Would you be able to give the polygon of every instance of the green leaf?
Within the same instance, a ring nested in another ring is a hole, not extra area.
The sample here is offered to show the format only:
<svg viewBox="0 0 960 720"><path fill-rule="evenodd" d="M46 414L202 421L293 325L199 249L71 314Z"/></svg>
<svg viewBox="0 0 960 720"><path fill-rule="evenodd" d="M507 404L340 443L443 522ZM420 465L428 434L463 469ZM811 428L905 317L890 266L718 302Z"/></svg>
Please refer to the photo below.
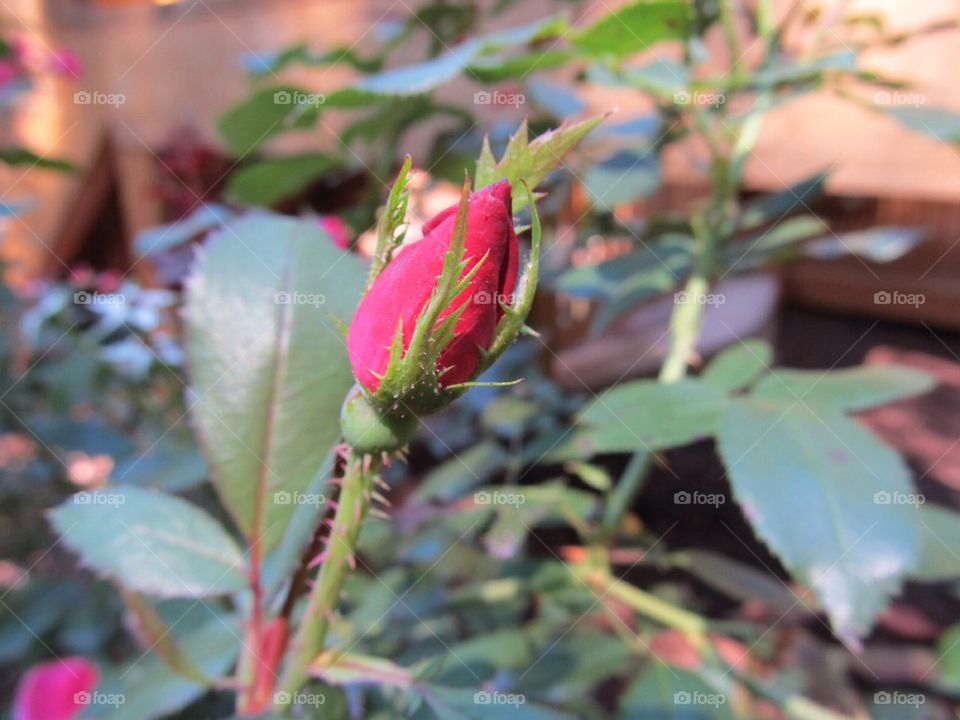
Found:
<svg viewBox="0 0 960 720"><path fill-rule="evenodd" d="M773 351L769 344L761 340L749 340L740 342L725 350L710 362L700 377L702 381L725 392L735 392L746 388L760 375L769 368L772 361Z"/></svg>
<svg viewBox="0 0 960 720"><path fill-rule="evenodd" d="M454 79L463 71L470 59L478 53L479 46L476 40L471 40L426 61L389 70L368 77L360 81L357 86L362 90L385 96L404 96L425 94Z"/></svg>
<svg viewBox="0 0 960 720"><path fill-rule="evenodd" d="M857 411L884 404L909 396L925 393L935 385L935 378L921 371L905 366L887 365L871 365L828 371L778 369L760 381L753 390L754 397L790 404L794 403L845 411Z"/></svg>
<svg viewBox="0 0 960 720"><path fill-rule="evenodd" d="M147 454L142 454L138 451L118 460L111 477L111 483L146 487L168 492L178 492L205 482L209 474L206 463L196 447L172 440L168 437L159 441Z"/></svg>
<svg viewBox="0 0 960 720"><path fill-rule="evenodd" d="M684 279L690 268L692 237L677 233L668 233L661 236L654 242L647 243L628 254L594 265L587 265L565 271L555 282L556 289L568 295L601 299L604 303L596 317L591 330L598 333L603 331L618 318L644 301L674 288Z"/></svg>
<svg viewBox="0 0 960 720"><path fill-rule="evenodd" d="M917 519L913 507L901 501L911 497L910 471L899 456L860 426L831 407L820 407L816 412L783 396L731 398L719 424L718 445L735 493L755 531L782 560L793 575L813 588L839 636L852 641L866 633L916 561L918 540Z"/></svg>
<svg viewBox="0 0 960 720"><path fill-rule="evenodd" d="M210 684L210 678L206 677L200 669L195 666L188 656L184 654L170 626L166 624L150 601L138 593L119 586L127 609L135 619L138 630L138 639L143 647L161 658L169 668L181 675L203 685Z"/></svg>
<svg viewBox="0 0 960 720"><path fill-rule="evenodd" d="M547 176L561 165L565 155L575 148L590 131L607 117L600 116L572 124L563 123L557 129L546 132L529 143L526 119L511 138L502 158L494 164L492 155L486 145L478 165L475 177L475 186L478 190L505 178L515 187L523 182L532 190L545 180ZM527 205L525 193L514 193L513 208L515 213Z"/></svg>
<svg viewBox="0 0 960 720"><path fill-rule="evenodd" d="M596 206L610 210L616 206L651 196L660 186L660 165L658 156L652 151L642 153L624 149L590 167L584 175L584 184L590 198Z"/></svg>
<svg viewBox="0 0 960 720"><path fill-rule="evenodd" d="M579 97L575 88L563 83L553 82L534 77L527 80L527 88L534 103L558 118L572 117L585 112L585 104Z"/></svg>
<svg viewBox="0 0 960 720"><path fill-rule="evenodd" d="M472 63L478 62L486 54L500 50L560 35L567 29L566 20L561 16L551 16L525 25L480 36L458 44L439 55L422 62L388 70L365 78L356 85L359 90L384 97L408 96L428 93L458 76Z"/></svg>
<svg viewBox="0 0 960 720"><path fill-rule="evenodd" d="M683 277L689 264L691 238L685 235L670 235L657 242L639 247L632 252L594 265L585 265L565 271L554 283L554 288L565 295L603 300L611 300L621 296L634 289L646 289L652 296L674 288Z"/></svg>
<svg viewBox="0 0 960 720"><path fill-rule="evenodd" d="M726 401L726 395L712 386L693 379L687 379L676 383L666 384L651 380L642 380L619 385L607 391L587 406L578 417L577 422L585 428L575 439L578 446L593 453L624 452L645 449L655 451L687 444L715 433L720 414Z"/></svg>
<svg viewBox="0 0 960 720"><path fill-rule="evenodd" d="M739 224L741 229L752 229L771 222L777 222L789 215L802 209L806 209L823 194L829 172L820 172L799 182L780 192L766 196L745 205L741 213Z"/></svg>
<svg viewBox="0 0 960 720"><path fill-rule="evenodd" d="M922 505L918 509L920 528L920 549L918 566L910 576L927 581L939 581L960 578L960 516L957 512L943 507L931 505Z"/></svg>
<svg viewBox="0 0 960 720"><path fill-rule="evenodd" d="M620 701L618 719L623 720L636 720L643 718L670 720L725 720L734 718L731 708L731 699L724 693L719 692L694 674L676 667L669 667L659 660L654 660L629 686Z"/></svg>
<svg viewBox="0 0 960 720"><path fill-rule="evenodd" d="M866 230L830 235L810 241L803 246L803 255L824 259L832 259L848 255L856 255L874 262L890 262L903 256L919 243L923 238L923 231L915 228L889 226L872 228Z"/></svg>
<svg viewBox="0 0 960 720"><path fill-rule="evenodd" d="M937 643L937 655L940 660L937 670L938 684L955 692L960 690L960 625L954 625L943 634Z"/></svg>
<svg viewBox="0 0 960 720"><path fill-rule="evenodd" d="M136 653L130 665L110 668L104 672L98 691L107 694L121 694L124 701L114 707L107 704L90 706L96 720L150 720L169 716L209 692L209 688L173 672L158 655L149 654L142 656ZM174 619L173 627L180 632L179 645L186 658L208 678L222 678L233 664L240 649L242 630L233 619L220 616L199 604L197 609L210 619L200 623L192 623L182 614ZM196 611L187 613L192 616Z"/></svg>
<svg viewBox="0 0 960 720"><path fill-rule="evenodd" d="M942 108L912 107L895 106L885 108L885 111L906 128L925 135L932 139L947 143L960 143L960 113Z"/></svg>
<svg viewBox="0 0 960 720"><path fill-rule="evenodd" d="M192 413L221 499L248 540L259 539L265 552L277 544L297 506L289 502L292 493L305 491L339 436L339 409L353 379L338 323L349 324L364 286L366 270L356 256L338 250L315 222L266 215L250 217L228 226L209 239L187 284L185 311L188 355L193 374Z"/></svg>
<svg viewBox="0 0 960 720"><path fill-rule="evenodd" d="M827 225L819 218L809 215L801 215L784 220L756 235L751 236L727 246L721 254L722 262L732 271L743 272L775 262L780 262L800 256L803 251L803 243L827 231Z"/></svg>
<svg viewBox="0 0 960 720"><path fill-rule="evenodd" d="M395 664L389 660L352 653L338 653L329 651L320 655L310 668L310 674L334 685L366 685L371 684L407 688L412 686L415 682L414 674L408 669Z"/></svg>
<svg viewBox="0 0 960 720"><path fill-rule="evenodd" d="M186 597L199 598L238 591L247 587L244 562L239 548L223 528L201 509L175 496L133 487L111 487L95 493L81 492L50 512L51 521L68 546L79 555L84 565L136 591L163 597Z"/></svg>
<svg viewBox="0 0 960 720"><path fill-rule="evenodd" d="M690 16L688 3L675 0L642 0L627 5L607 15L594 24L580 31L572 42L588 54L599 56L609 55L621 57L649 50L651 45L663 40L684 38Z"/></svg>
<svg viewBox="0 0 960 720"><path fill-rule="evenodd" d="M785 85L804 85L822 81L826 75L835 73L853 75L857 74L857 53L851 50L843 50L809 61L795 62L791 60L783 61L779 64L767 66L754 73L750 84L764 90Z"/></svg>
<svg viewBox="0 0 960 720"><path fill-rule="evenodd" d="M307 186L340 164L337 159L322 153L308 153L264 160L248 166L230 175L227 186L226 193L231 200L240 204L270 206L303 190Z"/></svg>
<svg viewBox="0 0 960 720"><path fill-rule="evenodd" d="M185 217L170 223L151 227L138 233L134 241L134 250L139 255L151 255L163 252L182 245L200 234L222 225L233 216L233 212L225 206L213 203L202 203L197 209Z"/></svg>
<svg viewBox="0 0 960 720"><path fill-rule="evenodd" d="M249 98L232 108L219 119L218 126L221 134L233 154L241 159L276 134L289 129L311 127L318 116L322 96L298 86L280 85L265 88L256 92ZM316 100L316 102L298 102L302 100Z"/></svg>
<svg viewBox="0 0 960 720"><path fill-rule="evenodd" d="M798 602L795 594L777 577L764 569L745 564L708 550L688 549L679 552L675 564L707 584L734 599L745 602L761 602L779 616L791 612L799 613L808 608Z"/></svg>
<svg viewBox="0 0 960 720"><path fill-rule="evenodd" d="M506 453L499 444L490 439L476 444L433 468L426 476L413 495L416 500L422 502L433 500L450 501L465 494L473 487L488 481L495 473L502 469L508 458Z"/></svg>
<svg viewBox="0 0 960 720"><path fill-rule="evenodd" d="M466 73L478 81L486 83L500 82L511 79L523 79L532 73L548 70L564 66L574 58L575 54L567 50L549 49L533 52L517 56L480 58L471 63L466 69Z"/></svg>
<svg viewBox="0 0 960 720"><path fill-rule="evenodd" d="M434 714L428 716L445 720L502 720L506 717L516 720L574 720L570 715L527 701L526 696L499 691L495 699L493 692L455 687L449 687L430 684L423 687L423 698Z"/></svg>
<svg viewBox="0 0 960 720"><path fill-rule="evenodd" d="M64 172L73 172L77 169L71 162L61 159L40 156L23 147L7 147L0 150L0 162L9 166L18 167L23 165Z"/></svg>
<svg viewBox="0 0 960 720"><path fill-rule="evenodd" d="M248 63L250 71L254 74L259 75L276 74L290 66L298 64L309 66L326 66L344 63L364 73L375 72L381 69L384 60L380 55L364 58L354 52L352 47L337 47L322 53L313 54L305 43L299 43L272 55L256 54Z"/></svg>
<svg viewBox="0 0 960 720"><path fill-rule="evenodd" d="M690 70L682 64L669 59L655 58L645 65L638 67L625 68L621 71L622 83L638 88L643 91L672 101L676 98L678 93L686 93L690 77Z"/></svg>

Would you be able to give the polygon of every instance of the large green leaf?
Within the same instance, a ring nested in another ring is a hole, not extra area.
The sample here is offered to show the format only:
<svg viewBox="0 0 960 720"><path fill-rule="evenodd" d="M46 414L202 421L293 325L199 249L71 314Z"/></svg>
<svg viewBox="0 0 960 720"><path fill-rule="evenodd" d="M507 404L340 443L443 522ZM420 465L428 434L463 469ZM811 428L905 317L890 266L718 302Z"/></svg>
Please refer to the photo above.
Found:
<svg viewBox="0 0 960 720"><path fill-rule="evenodd" d="M871 365L828 371L780 369L763 378L754 389L755 396L789 404L794 402L844 411L857 411L888 403L907 396L921 394L931 389L935 383L935 378L921 371L906 366L884 365Z"/></svg>
<svg viewBox="0 0 960 720"><path fill-rule="evenodd" d="M351 320L365 282L365 268L355 256L337 250L328 236L313 221L258 215L226 227L209 240L187 285L185 314L192 381L192 411L219 495L249 540L259 539L265 551L277 544L296 507L293 493L304 492L339 436L338 410L353 380L339 323Z"/></svg>
<svg viewBox="0 0 960 720"><path fill-rule="evenodd" d="M135 487L111 487L95 493L80 492L50 512L51 521L68 546L78 554L85 565L133 590L164 597L203 597L237 591L247 586L243 559L239 548L223 528L201 509L175 496Z"/></svg>
<svg viewBox="0 0 960 720"><path fill-rule="evenodd" d="M730 399L719 425L718 445L735 493L754 529L798 579L812 586L838 634L849 639L864 635L917 559L918 525L914 507L908 503L911 496L910 472L899 456L854 422L831 407L820 407L816 412L789 397L752 397Z"/></svg>
<svg viewBox="0 0 960 720"><path fill-rule="evenodd" d="M300 191L339 164L335 158L322 153L307 153L285 157L274 158L258 162L242 169L230 176L227 187L227 195L233 200L242 204L270 206Z"/></svg>
<svg viewBox="0 0 960 720"><path fill-rule="evenodd" d="M717 431L717 423L726 399L725 393L695 379L689 379L667 385L649 379L622 384L604 393L586 407L577 420L586 428L577 435L577 442L581 448L587 448L596 453L633 451L642 449L659 450L686 444L713 434Z"/></svg>
<svg viewBox="0 0 960 720"><path fill-rule="evenodd" d="M627 5L605 16L594 24L583 29L574 39L574 43L585 52L596 56L609 55L621 57L649 50L651 45L663 40L682 38L686 31L690 14L690 4L679 0L642 0Z"/></svg>

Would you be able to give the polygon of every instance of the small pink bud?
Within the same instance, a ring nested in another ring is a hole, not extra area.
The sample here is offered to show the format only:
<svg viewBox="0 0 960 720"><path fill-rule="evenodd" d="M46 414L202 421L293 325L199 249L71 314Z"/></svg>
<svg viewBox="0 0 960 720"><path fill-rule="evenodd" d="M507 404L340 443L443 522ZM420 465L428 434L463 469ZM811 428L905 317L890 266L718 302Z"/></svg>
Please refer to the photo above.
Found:
<svg viewBox="0 0 960 720"><path fill-rule="evenodd" d="M74 720L91 701L91 695L99 681L99 669L95 664L81 657L70 657L35 665L21 679L16 691L13 712L13 720Z"/></svg>
<svg viewBox="0 0 960 720"><path fill-rule="evenodd" d="M351 234L347 225L338 216L321 216L318 221L321 227L330 235L334 245L341 250L345 250L349 249L351 240Z"/></svg>

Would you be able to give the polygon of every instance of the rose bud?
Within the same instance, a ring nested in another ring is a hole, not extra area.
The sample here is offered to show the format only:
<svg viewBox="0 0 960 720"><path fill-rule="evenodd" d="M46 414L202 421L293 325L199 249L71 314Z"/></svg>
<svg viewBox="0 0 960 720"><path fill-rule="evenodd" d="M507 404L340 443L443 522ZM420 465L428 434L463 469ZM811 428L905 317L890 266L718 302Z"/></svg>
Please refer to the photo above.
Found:
<svg viewBox="0 0 960 720"><path fill-rule="evenodd" d="M512 197L510 183L502 181L470 195L463 257L469 269L483 261L465 289L439 317L440 322L463 306L462 313L455 327L453 340L440 355L437 363L438 381L444 388L473 378L481 360L481 350L490 346L497 323L504 313L499 303L510 303L516 283L519 263L519 250L511 212ZM421 240L403 249L378 277L360 304L346 340L356 379L370 392L376 392L390 362L391 349L398 327L402 328L403 349L408 350L419 317L436 289L453 236L458 206L454 205L425 223Z"/></svg>
<svg viewBox="0 0 960 720"><path fill-rule="evenodd" d="M423 239L401 248L374 276L352 322L347 337L349 356L358 385L346 400L340 420L346 441L361 452L392 451L404 445L418 425L418 415L437 411L465 391L517 335L531 304L536 275L535 266L539 243L539 223L535 220L535 249L522 284L521 301L515 302L514 292L518 285L519 243L513 224L511 184L504 180L468 195L469 187L465 186L461 203L443 211L423 225Z"/></svg>

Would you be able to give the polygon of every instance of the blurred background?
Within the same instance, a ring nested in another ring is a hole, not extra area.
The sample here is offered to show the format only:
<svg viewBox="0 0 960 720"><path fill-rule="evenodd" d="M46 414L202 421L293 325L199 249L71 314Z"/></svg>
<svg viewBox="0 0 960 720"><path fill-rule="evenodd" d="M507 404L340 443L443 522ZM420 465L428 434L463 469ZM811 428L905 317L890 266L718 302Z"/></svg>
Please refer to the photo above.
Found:
<svg viewBox="0 0 960 720"><path fill-rule="evenodd" d="M487 134L498 158L525 117L532 133L614 111L547 182L544 281L531 322L545 338L512 361L536 375L533 396L478 396L437 421L413 449L407 482L432 487L458 473L449 451L481 447L466 463L483 481L540 483L564 473L579 490L604 491L628 462L624 452L587 467L561 460L544 470L541 414L564 421L591 396L625 379L653 377L669 353L668 330L677 282L668 233L686 231L691 209L712 199L711 136L696 123L740 117L739 92L775 93L729 200L758 215L716 281L696 351L698 365L749 338L765 340L779 365L824 370L861 365L907 365L935 377L936 391L858 414L858 419L906 458L913 480L929 502L960 509L960 3L955 0L859 0L691 3L708 25L729 5L741 52L723 88L696 83L732 63L719 21L691 48L652 36L626 70L601 58L587 65L562 55L557 36L531 34L517 46L538 51L536 63L507 67L524 53L470 57L469 39L537 25L559 13L575 27L589 27L625 3L608 0L436 0L3 0L0 4L0 245L4 272L0 457L0 706L7 707L24 668L57 652L123 659L135 652L137 630L123 599L76 563L45 524L44 512L74 491L118 482L160 488L212 504L205 462L190 429L179 309L183 279L208 232L241 213L266 211L328 219L341 247L369 256L375 213L407 153L418 170L411 209L413 227L454 201L464 168L472 169ZM896 685L930 692L922 717L955 717L960 658L954 651L960 598L952 574L960 550L949 542L947 565L932 583L913 583L893 601L855 660L820 624L790 616L773 666L802 668L812 696L855 717L909 717L853 699ZM637 532L667 533L675 489L697 488L730 494L724 470L705 440L677 452L630 501ZM761 574L788 578L732 503L709 518L681 517L669 544L724 553ZM660 567L637 582L671 584L674 599L697 595L704 611L751 622L764 614L750 604L771 588L731 589L715 571L686 586ZM182 717L226 717L216 693L185 695L194 704ZM783 27L776 49L756 40L761 8ZM476 553L505 560L522 542L487 536ZM376 104L340 102L338 92L350 87L387 88ZM568 529L546 531L541 542L560 556L575 540ZM617 692L601 674L591 692L601 699ZM558 683L577 667L569 660L544 683ZM427 566L443 554L418 538ZM944 675L930 691L931 668ZM390 69L420 67L402 78Z"/></svg>

